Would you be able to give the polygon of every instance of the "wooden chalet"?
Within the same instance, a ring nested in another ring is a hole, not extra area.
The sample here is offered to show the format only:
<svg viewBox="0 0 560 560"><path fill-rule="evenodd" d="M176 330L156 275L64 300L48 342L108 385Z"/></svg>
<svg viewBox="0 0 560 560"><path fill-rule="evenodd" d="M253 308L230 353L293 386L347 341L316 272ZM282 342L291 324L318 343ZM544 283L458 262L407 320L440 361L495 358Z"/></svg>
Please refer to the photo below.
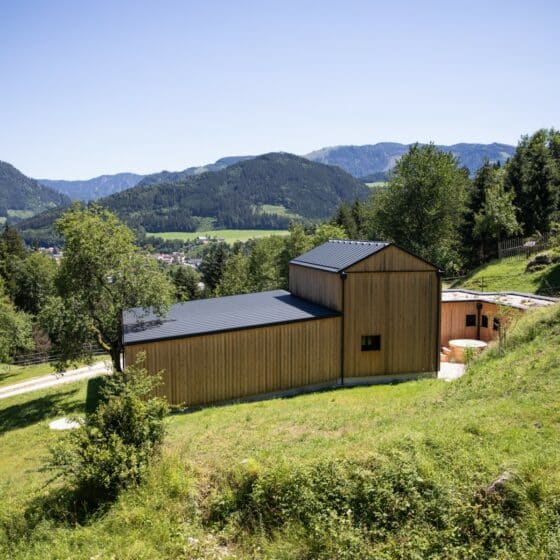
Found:
<svg viewBox="0 0 560 560"><path fill-rule="evenodd" d="M123 315L125 363L133 362L138 351L146 354L146 367L151 372L163 372L163 383L159 390L171 403L192 406L269 396L330 386L385 382L438 375L440 351L440 278L436 267L391 243L332 240L292 260L289 266L289 291L281 290L186 302L173 305L166 317L160 318L143 309L130 309Z"/></svg>

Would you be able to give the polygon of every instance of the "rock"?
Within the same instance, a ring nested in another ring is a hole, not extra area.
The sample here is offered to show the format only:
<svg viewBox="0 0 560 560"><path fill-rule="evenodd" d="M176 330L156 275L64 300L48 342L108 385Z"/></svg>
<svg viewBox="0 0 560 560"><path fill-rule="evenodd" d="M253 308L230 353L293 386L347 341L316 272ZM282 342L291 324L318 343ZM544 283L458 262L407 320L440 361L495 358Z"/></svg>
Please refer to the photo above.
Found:
<svg viewBox="0 0 560 560"><path fill-rule="evenodd" d="M497 494L502 494L507 482L511 480L512 476L508 471L504 471L501 475L488 486L484 490L484 494L488 497Z"/></svg>
<svg viewBox="0 0 560 560"><path fill-rule="evenodd" d="M67 430L76 429L81 426L81 422L73 420L64 417L49 423L49 428L53 430Z"/></svg>

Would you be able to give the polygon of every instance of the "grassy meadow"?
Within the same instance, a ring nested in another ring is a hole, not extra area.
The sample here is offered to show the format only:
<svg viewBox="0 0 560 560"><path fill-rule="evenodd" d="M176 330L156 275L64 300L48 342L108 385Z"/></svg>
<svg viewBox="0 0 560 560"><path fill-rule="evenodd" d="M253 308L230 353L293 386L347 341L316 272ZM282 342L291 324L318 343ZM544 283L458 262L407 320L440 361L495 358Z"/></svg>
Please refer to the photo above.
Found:
<svg viewBox="0 0 560 560"><path fill-rule="evenodd" d="M560 415L560 306L528 313L509 335L509 348L504 357L494 347L471 365L466 375L457 381L422 380L393 385L333 390L290 398L213 408L171 416L162 457L141 486L124 492L114 505L86 513L72 499L72 493L56 484L46 485L50 473L39 472L50 442L65 435L48 431L48 421L61 415L83 413L94 401L100 379L0 401L0 557L14 559L44 558L151 559L183 558L298 559L483 559L544 559L560 557ZM491 484L502 475L508 480L496 490Z"/></svg>
<svg viewBox="0 0 560 560"><path fill-rule="evenodd" d="M514 291L547 295L560 295L560 264L553 264L539 271L525 272L528 259L506 258L499 260L495 260L476 269L465 278L461 279L449 287L488 291Z"/></svg>
<svg viewBox="0 0 560 560"><path fill-rule="evenodd" d="M232 229L230 230L212 230L192 232L173 232L147 233L147 237L158 237L167 240L193 241L200 236L220 238L225 240L228 243L234 243L237 241L245 242L251 239L275 235L288 235L288 230L240 230Z"/></svg>

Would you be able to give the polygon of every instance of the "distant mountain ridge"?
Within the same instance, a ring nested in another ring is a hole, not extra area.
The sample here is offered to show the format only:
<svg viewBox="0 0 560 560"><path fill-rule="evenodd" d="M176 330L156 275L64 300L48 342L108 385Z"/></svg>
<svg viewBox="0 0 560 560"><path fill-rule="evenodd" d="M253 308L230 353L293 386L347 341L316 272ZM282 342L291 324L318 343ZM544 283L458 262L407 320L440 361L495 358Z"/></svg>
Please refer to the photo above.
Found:
<svg viewBox="0 0 560 560"><path fill-rule="evenodd" d="M57 191L42 185L22 173L12 165L6 162L0 161L0 218L7 218L14 222L41 212L47 209L69 203L70 199Z"/></svg>
<svg viewBox="0 0 560 560"><path fill-rule="evenodd" d="M408 151L410 145L391 142L383 142L372 145L354 146L344 145L340 146L328 147L309 153L305 157L313 161L338 166L357 178L362 178L382 172L386 174L392 169L400 157ZM485 159L495 162L505 163L515 152L516 147L505 144L495 143L489 144L459 143L452 145L437 145L439 149L450 152L459 159L461 165L466 166L472 174L484 163Z"/></svg>
<svg viewBox="0 0 560 560"><path fill-rule="evenodd" d="M181 171L163 171L147 175L142 175L131 173L121 173L114 175L103 175L89 180L75 181L40 179L39 183L55 189L77 200L87 201L105 197L139 185L152 185L178 182L188 177L202 174L211 171L219 171L238 162L252 159L257 156L228 156L206 165L189 167ZM303 156L312 161L329 165L336 165L356 178L367 181L386 179L388 173L402 155L408 151L409 144L390 142L383 142L375 144L359 146L345 145L322 148ZM515 147L505 144L494 143L490 144L460 143L448 146L438 146L441 150L449 151L459 158L461 164L469 168L471 175L481 166L486 158L493 162L499 161L503 164L515 151Z"/></svg>
<svg viewBox="0 0 560 560"><path fill-rule="evenodd" d="M86 180L59 180L39 179L37 180L40 184L53 189L64 194L74 200L89 201L108 196L114 193L133 187L143 179L144 175L124 172L112 175L104 175Z"/></svg>
<svg viewBox="0 0 560 560"><path fill-rule="evenodd" d="M209 171L194 175L182 176L178 181L153 184L141 183L134 187L99 200L99 204L114 212L128 225L138 230L152 232L175 231L194 231L203 224L225 229L285 229L292 219L310 221L329 218L342 201L350 203L357 199L366 200L370 190L362 183L338 167L320 164L292 154L282 153L269 153L249 159L243 159L218 171ZM61 207L39 214L17 225L26 240L42 243L57 242L51 226L65 209Z"/></svg>
<svg viewBox="0 0 560 560"><path fill-rule="evenodd" d="M38 179L39 183L67 195L72 199L86 202L106 197L136 186L140 184L145 185L177 182L187 177L201 174L210 171L218 171L240 161L253 158L255 156L230 156L222 158L211 164L190 167L182 171L163 171L147 175L131 173L121 173L110 175L103 175L85 180L62 180Z"/></svg>

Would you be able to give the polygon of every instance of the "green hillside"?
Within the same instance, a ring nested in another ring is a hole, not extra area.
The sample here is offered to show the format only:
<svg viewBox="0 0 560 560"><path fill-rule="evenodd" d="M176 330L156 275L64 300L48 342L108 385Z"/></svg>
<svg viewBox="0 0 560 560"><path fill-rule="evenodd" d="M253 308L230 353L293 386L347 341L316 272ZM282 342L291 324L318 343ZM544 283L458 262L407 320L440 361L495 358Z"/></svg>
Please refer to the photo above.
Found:
<svg viewBox="0 0 560 560"><path fill-rule="evenodd" d="M142 487L125 492L114 506L92 513L69 507L70 493L43 486L49 475L38 471L48 445L61 435L48 431L47 419L79 412L85 407L86 385L74 385L0 401L0 552L2 558L96 558L143 559L172 558L365 559L422 558L457 559L547 559L560 557L560 424L557 405L560 400L560 306L527 314L515 327L506 356L500 357L494 349L473 364L464 377L452 383L428 380L384 386L336 390L292 398L215 408L171 417L163 456Z"/></svg>
<svg viewBox="0 0 560 560"><path fill-rule="evenodd" d="M48 187L41 185L36 181L26 176L14 167L8 163L0 161L0 219L9 218L12 222L27 218L49 208L69 203L69 198Z"/></svg>
<svg viewBox="0 0 560 560"><path fill-rule="evenodd" d="M476 269L466 277L453 283L451 287L488 291L514 291L554 296L560 295L560 263L549 265L539 271L525 272L528 260L515 258L508 258L500 260L495 260Z"/></svg>
<svg viewBox="0 0 560 560"><path fill-rule="evenodd" d="M97 201L116 214L131 227L154 233L163 232L193 232L206 229L205 224L213 223L215 229L239 229L282 230L287 228L293 219L312 221L329 218L343 200L350 203L357 199L366 200L370 189L339 168L312 162L304 158L284 153L273 153L240 161L220 170L182 177L174 182L145 183ZM51 225L61 212L49 211L24 221L19 226L22 236L29 242L34 240L43 243L56 241Z"/></svg>
<svg viewBox="0 0 560 560"><path fill-rule="evenodd" d="M235 163L222 170L185 177L175 182L146 185L142 184L102 200L99 202L116 213L130 225L136 227L141 226L147 231L196 231L201 219L214 217L216 229L285 229L290 223L290 214L299 216L304 219L324 219L330 217L341 201L352 202L356 199L365 199L369 194L366 186L338 168L315 163L291 154L273 153ZM282 207L282 212L270 211L270 207Z"/></svg>

